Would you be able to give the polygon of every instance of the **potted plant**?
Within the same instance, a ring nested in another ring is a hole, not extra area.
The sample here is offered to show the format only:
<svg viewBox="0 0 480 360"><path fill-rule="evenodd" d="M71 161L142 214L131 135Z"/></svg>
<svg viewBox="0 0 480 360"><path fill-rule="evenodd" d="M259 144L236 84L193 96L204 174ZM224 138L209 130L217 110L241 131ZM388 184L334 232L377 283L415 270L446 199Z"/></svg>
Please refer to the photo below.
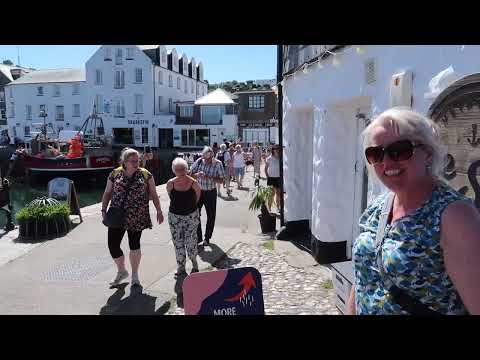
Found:
<svg viewBox="0 0 480 360"><path fill-rule="evenodd" d="M46 239L65 235L70 229L70 209L68 205L60 203L57 201L48 201L51 199L37 199L16 213L16 218L19 225L19 236L23 239L31 239L35 240L42 239Z"/></svg>
<svg viewBox="0 0 480 360"><path fill-rule="evenodd" d="M258 216L260 223L262 233L268 233L276 231L276 216L271 214L268 209L266 205L267 203L272 201L274 196L274 190L272 186L258 186L253 194L252 200L249 206L249 210L255 211L260 209L261 213Z"/></svg>

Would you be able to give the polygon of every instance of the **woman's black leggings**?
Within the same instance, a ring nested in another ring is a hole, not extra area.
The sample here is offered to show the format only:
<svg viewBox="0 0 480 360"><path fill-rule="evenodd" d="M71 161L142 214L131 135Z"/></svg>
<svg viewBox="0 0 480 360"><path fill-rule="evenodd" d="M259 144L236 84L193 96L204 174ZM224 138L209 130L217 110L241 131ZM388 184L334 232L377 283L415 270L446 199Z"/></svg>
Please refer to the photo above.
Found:
<svg viewBox="0 0 480 360"><path fill-rule="evenodd" d="M108 228L108 247L111 255L113 259L119 258L119 257L123 256L123 252L120 247L121 242L126 231L128 232L128 237L130 250L136 250L140 249L140 240L142 231L135 231L122 229L118 229Z"/></svg>

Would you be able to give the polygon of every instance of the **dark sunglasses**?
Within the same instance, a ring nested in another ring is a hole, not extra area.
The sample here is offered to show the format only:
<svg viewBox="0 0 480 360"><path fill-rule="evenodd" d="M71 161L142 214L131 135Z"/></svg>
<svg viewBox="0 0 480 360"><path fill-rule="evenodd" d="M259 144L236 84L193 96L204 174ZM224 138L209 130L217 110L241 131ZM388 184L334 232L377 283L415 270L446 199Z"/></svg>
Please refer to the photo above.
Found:
<svg viewBox="0 0 480 360"><path fill-rule="evenodd" d="M413 155L416 148L422 146L422 144L415 144L409 140L399 140L385 147L380 146L372 147L368 147L365 151L365 156L367 160L370 164L377 164L382 163L386 153L388 156L392 161L405 161L410 159Z"/></svg>

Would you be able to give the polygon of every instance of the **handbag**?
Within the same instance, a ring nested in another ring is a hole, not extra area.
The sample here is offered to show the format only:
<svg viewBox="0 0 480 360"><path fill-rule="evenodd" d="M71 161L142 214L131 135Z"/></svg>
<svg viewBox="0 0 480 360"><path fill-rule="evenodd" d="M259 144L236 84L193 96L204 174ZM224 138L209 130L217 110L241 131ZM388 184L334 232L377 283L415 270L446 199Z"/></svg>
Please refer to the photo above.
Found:
<svg viewBox="0 0 480 360"><path fill-rule="evenodd" d="M396 303L401 306L402 309L406 311L411 315L418 315L439 316L443 314L433 310L423 303L407 294L405 291L396 286L386 273L383 265L382 256L382 245L383 247L385 229L391 209L393 205L394 195L393 193L389 193L386 198L380 217L375 242L377 266L387 288Z"/></svg>
<svg viewBox="0 0 480 360"><path fill-rule="evenodd" d="M132 179L129 182L126 189L124 198L121 203L120 207L116 207L110 206L108 210L105 215L105 217L102 222L106 227L114 229L120 229L124 228L125 224L125 214L124 205L126 200L128 196L129 191L134 179L132 175Z"/></svg>

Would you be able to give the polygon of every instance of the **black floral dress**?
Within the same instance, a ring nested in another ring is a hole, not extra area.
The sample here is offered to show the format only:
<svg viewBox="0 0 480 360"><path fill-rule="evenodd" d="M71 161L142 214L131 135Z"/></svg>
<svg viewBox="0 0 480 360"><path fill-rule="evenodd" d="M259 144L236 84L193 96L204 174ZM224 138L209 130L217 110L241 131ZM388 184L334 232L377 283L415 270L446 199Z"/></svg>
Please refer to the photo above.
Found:
<svg viewBox="0 0 480 360"><path fill-rule="evenodd" d="M111 206L118 207L122 207L125 211L125 217L126 221L125 230L141 231L147 228L152 228L152 223L149 211L149 203L148 182L152 176L150 172L144 168L140 168L129 178L125 175L124 168L120 167L112 171L108 178L113 184L113 190L111 202Z"/></svg>

